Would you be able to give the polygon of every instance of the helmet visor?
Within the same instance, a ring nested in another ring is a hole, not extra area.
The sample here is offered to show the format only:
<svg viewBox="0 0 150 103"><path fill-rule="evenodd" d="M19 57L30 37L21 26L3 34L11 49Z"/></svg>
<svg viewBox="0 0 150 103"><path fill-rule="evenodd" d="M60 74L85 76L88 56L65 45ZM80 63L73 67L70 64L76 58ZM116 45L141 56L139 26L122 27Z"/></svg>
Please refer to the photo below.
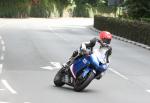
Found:
<svg viewBox="0 0 150 103"><path fill-rule="evenodd" d="M107 44L110 44L111 40L112 39L103 39L103 42Z"/></svg>

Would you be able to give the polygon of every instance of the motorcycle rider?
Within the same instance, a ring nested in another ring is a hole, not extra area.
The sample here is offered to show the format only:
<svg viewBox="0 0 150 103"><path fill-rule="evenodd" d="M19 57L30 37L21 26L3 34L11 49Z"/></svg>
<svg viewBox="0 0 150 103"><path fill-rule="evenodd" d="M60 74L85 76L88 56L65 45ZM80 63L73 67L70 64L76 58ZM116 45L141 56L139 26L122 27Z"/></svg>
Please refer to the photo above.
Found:
<svg viewBox="0 0 150 103"><path fill-rule="evenodd" d="M87 50L88 48L91 52L92 54L93 50L93 48L95 45L97 41L100 45L100 50L102 47L106 47L107 49L105 56L106 54L106 62L109 63L109 57L112 53L112 46L111 48L110 43L112 38L112 34L110 32L106 31L102 31L100 32L99 33L99 37L100 38L96 37L92 39L88 42L83 42L80 47L80 50L78 50L74 51L68 62L63 66L66 67L70 67L68 66L72 65L73 61L76 59L81 57L82 56L87 54ZM97 73L96 78L96 79L100 79L101 77L102 76L98 74L101 74L101 72L105 71L103 70L99 73Z"/></svg>

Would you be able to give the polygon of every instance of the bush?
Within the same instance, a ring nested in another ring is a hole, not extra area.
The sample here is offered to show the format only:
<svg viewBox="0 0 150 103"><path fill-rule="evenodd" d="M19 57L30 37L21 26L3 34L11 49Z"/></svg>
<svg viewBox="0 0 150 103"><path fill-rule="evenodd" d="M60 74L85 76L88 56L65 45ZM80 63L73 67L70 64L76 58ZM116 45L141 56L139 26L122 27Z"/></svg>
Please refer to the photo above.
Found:
<svg viewBox="0 0 150 103"><path fill-rule="evenodd" d="M10 17L8 18L14 17L18 18L23 17L50 17L52 16L57 17L61 17L63 13L63 11L67 5L67 1L65 0L0 0L0 17ZM32 2L34 1L39 1L36 3Z"/></svg>
<svg viewBox="0 0 150 103"><path fill-rule="evenodd" d="M32 17L48 17L49 15L47 11L46 1L44 0L41 1L37 4L32 5L30 15Z"/></svg>
<svg viewBox="0 0 150 103"><path fill-rule="evenodd" d="M0 3L0 17L25 17L29 16L30 12L30 9L31 5L29 4L31 4L30 0L1 0Z"/></svg>
<svg viewBox="0 0 150 103"><path fill-rule="evenodd" d="M125 5L127 8L128 13L129 17L132 17L134 19L140 19L141 17L144 18L149 18L150 16L150 0L126 0Z"/></svg>
<svg viewBox="0 0 150 103"><path fill-rule="evenodd" d="M30 16L33 17L62 17L63 16L63 12L67 4L67 2L64 2L67 0L43 0L39 1L39 2L40 3L32 5Z"/></svg>
<svg viewBox="0 0 150 103"><path fill-rule="evenodd" d="M141 18L142 23L143 22L147 22L150 23L150 18Z"/></svg>
<svg viewBox="0 0 150 103"><path fill-rule="evenodd" d="M73 16L76 17L92 17L93 15L92 7L90 5L86 4L84 5L80 4L76 6L73 12Z"/></svg>
<svg viewBox="0 0 150 103"><path fill-rule="evenodd" d="M120 19L108 17L95 16L94 19L94 27L100 30L106 30L111 32L115 35L122 37L138 42L145 44L150 46L150 24L141 22L139 21L135 21Z"/></svg>
<svg viewBox="0 0 150 103"><path fill-rule="evenodd" d="M69 15L69 16L78 17L92 17L95 15L93 14L109 15L113 13L114 13L114 8L111 8L106 5L106 3L104 3L100 0L0 0L0 17L10 17L8 18L14 17L18 18L27 17L63 17L66 12L67 8L71 8L67 11Z"/></svg>

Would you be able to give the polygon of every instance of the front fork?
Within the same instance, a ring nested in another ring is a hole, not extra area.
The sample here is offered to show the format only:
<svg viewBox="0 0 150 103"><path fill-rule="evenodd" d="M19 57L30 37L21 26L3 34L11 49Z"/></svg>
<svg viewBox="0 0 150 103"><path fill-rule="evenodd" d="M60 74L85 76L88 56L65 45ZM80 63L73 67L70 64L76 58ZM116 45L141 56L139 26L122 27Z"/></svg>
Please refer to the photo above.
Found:
<svg viewBox="0 0 150 103"><path fill-rule="evenodd" d="M63 69L65 69L64 72L65 70L64 75L62 78L62 82L68 85L72 86L73 85L73 81L74 79L71 74L70 69L66 68Z"/></svg>

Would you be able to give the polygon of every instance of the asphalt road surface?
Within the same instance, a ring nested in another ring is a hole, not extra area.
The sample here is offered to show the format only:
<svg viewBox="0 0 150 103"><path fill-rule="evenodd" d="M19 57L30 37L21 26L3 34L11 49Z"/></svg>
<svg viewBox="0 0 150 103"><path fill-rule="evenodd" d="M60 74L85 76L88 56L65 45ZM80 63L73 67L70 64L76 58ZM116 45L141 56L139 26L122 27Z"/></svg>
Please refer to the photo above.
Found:
<svg viewBox="0 0 150 103"><path fill-rule="evenodd" d="M112 42L113 52L111 57L111 61L110 68L101 80L94 80L84 91L79 93L73 91L71 87L67 86L60 88L54 87L53 80L54 76L60 67L60 64L66 62L74 50L78 48L83 41L87 41L95 37L97 33L89 29L89 26L94 24L92 19L79 18L69 19L37 19L31 18L29 19L0 19L0 103L150 103L150 51L134 45L117 40L113 39Z"/></svg>

